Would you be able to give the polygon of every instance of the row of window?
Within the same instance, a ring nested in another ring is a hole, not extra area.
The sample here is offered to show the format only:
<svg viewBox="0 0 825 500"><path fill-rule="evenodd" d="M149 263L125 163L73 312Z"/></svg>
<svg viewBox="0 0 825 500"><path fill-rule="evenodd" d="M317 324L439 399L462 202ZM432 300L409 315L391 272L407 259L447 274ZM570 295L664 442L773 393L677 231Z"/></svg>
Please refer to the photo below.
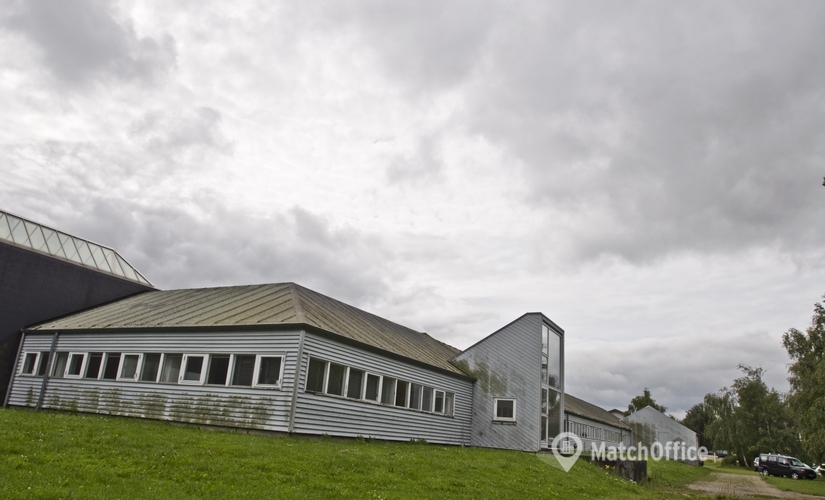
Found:
<svg viewBox="0 0 825 500"><path fill-rule="evenodd" d="M580 437L590 439L611 442L621 442L621 433L577 422L568 421L568 431L575 434Z"/></svg>
<svg viewBox="0 0 825 500"><path fill-rule="evenodd" d="M237 386L246 387L279 388L283 369L283 356L255 354L218 354L95 352L56 352L50 376L56 378L99 379L103 380L138 381L173 384ZM21 371L22 375L45 376L49 361L49 351L26 353Z"/></svg>
<svg viewBox="0 0 825 500"><path fill-rule="evenodd" d="M310 358L306 386L306 391L343 397L433 413L453 416L455 394L396 378L369 373L363 370L315 358Z"/></svg>

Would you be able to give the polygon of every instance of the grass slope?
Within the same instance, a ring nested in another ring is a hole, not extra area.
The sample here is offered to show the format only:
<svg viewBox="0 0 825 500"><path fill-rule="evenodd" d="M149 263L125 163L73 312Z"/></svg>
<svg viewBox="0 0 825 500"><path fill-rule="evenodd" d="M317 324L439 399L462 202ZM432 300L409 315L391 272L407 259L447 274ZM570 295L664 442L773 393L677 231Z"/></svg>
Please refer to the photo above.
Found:
<svg viewBox="0 0 825 500"><path fill-rule="evenodd" d="M356 440L273 438L242 434L210 432L160 422L75 414L0 410L0 498L269 498L278 497L301 498L599 498L624 499L693 496L681 488L684 483L706 474L704 470L673 463L649 463L651 482L642 486L626 482L581 460L567 474L551 467L532 454L485 449Z"/></svg>
<svg viewBox="0 0 825 500"><path fill-rule="evenodd" d="M820 477L815 480L793 480L788 478L774 477L768 477L763 479L781 490L812 495L825 496L825 478Z"/></svg>

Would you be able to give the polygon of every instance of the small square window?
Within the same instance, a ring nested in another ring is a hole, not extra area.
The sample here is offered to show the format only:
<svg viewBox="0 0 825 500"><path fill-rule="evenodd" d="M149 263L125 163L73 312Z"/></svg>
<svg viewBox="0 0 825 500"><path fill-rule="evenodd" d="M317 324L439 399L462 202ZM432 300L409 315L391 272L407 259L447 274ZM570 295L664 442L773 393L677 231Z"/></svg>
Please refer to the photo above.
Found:
<svg viewBox="0 0 825 500"><path fill-rule="evenodd" d="M326 393L339 396L344 396L344 383L346 370L345 366L333 363L329 363L328 376Z"/></svg>
<svg viewBox="0 0 825 500"><path fill-rule="evenodd" d="M234 355L234 364L231 385L238 386L251 387L253 384L254 371L256 359L256 355Z"/></svg>
<svg viewBox="0 0 825 500"><path fill-rule="evenodd" d="M496 398L494 401L494 421L516 422L516 399L500 399Z"/></svg>
<svg viewBox="0 0 825 500"><path fill-rule="evenodd" d="M324 381L326 373L327 362L319 360L314 358L310 358L305 391L310 392L315 392L322 393L324 389Z"/></svg>
<svg viewBox="0 0 825 500"><path fill-rule="evenodd" d="M398 380L397 382L396 389L395 406L403 407L407 407L408 405L407 397L409 382Z"/></svg>
<svg viewBox="0 0 825 500"><path fill-rule="evenodd" d="M113 380L117 379L118 372L120 367L121 353L106 353L105 358L104 365L104 369L102 379Z"/></svg>
<svg viewBox="0 0 825 500"><path fill-rule="evenodd" d="M155 382L157 381L160 364L161 354L157 353L146 353L143 357L143 365L141 369L140 381Z"/></svg>
<svg viewBox="0 0 825 500"><path fill-rule="evenodd" d="M279 386L280 382L282 365L282 357L278 356L259 356L259 364L257 382L257 386Z"/></svg>
<svg viewBox="0 0 825 500"><path fill-rule="evenodd" d="M65 372L68 360L69 352L57 352L56 355L54 366L52 370L52 377L57 378L62 378L65 376Z"/></svg>
<svg viewBox="0 0 825 500"><path fill-rule="evenodd" d="M364 376L364 371L350 368L349 372L347 388L347 397L355 399L361 399Z"/></svg>
<svg viewBox="0 0 825 500"><path fill-rule="evenodd" d="M44 376L48 370L48 366L50 357L50 351L44 351L40 353L37 371L37 376Z"/></svg>
<svg viewBox="0 0 825 500"><path fill-rule="evenodd" d="M381 397L381 404L389 405L393 405L395 401L396 378L388 377L384 376L383 379Z"/></svg>
<svg viewBox="0 0 825 500"><path fill-rule="evenodd" d="M367 376L367 381L365 391L364 399L370 401L377 402L379 399L381 383L381 377L377 375L369 374Z"/></svg>
<svg viewBox="0 0 825 500"><path fill-rule="evenodd" d="M103 358L103 353L98 352L89 354L87 365L85 372L84 378L91 379L97 379L99 376Z"/></svg>
<svg viewBox="0 0 825 500"><path fill-rule="evenodd" d="M194 355L184 354L182 362L183 369L179 381L181 384L202 385L204 380L205 362L206 355Z"/></svg>
<svg viewBox="0 0 825 500"><path fill-rule="evenodd" d="M83 367L86 356L86 353L69 353L68 364L66 371L66 378L81 378L83 371Z"/></svg>
<svg viewBox="0 0 825 500"><path fill-rule="evenodd" d="M127 381L137 381L139 365L141 360L142 354L123 354L122 362L120 369L120 373L117 379Z"/></svg>
<svg viewBox="0 0 825 500"><path fill-rule="evenodd" d="M206 383L210 385L226 385L230 359L230 355L216 354L210 355L210 360Z"/></svg>
<svg viewBox="0 0 825 500"><path fill-rule="evenodd" d="M163 357L160 378L160 383L169 383L174 384L178 383L182 361L183 354L164 354Z"/></svg>
<svg viewBox="0 0 825 500"><path fill-rule="evenodd" d="M20 374L34 375L35 371L38 353L34 352L26 353Z"/></svg>

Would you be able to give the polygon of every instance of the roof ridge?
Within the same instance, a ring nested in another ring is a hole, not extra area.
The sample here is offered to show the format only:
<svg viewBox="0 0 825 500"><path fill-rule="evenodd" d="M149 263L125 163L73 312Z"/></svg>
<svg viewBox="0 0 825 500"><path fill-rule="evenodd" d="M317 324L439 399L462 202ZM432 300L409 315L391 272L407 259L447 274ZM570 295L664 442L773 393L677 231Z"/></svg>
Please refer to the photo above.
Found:
<svg viewBox="0 0 825 500"><path fill-rule="evenodd" d="M297 289L298 285L293 282L289 282L288 285L292 299L296 315L297 320L302 323L307 323L307 318L302 304L300 300L300 295Z"/></svg>

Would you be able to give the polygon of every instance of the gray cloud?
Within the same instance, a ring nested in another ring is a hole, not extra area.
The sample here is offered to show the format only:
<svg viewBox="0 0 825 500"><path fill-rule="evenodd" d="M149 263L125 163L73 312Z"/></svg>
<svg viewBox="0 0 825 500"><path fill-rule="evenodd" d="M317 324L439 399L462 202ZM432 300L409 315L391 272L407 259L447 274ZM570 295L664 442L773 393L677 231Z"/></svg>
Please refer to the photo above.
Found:
<svg viewBox="0 0 825 500"><path fill-rule="evenodd" d="M44 61L53 74L64 84L74 87L83 86L102 77L111 77L126 81L135 80L143 84L157 82L175 65L176 53L174 40L168 35L157 39L138 36L129 20L120 20L110 1L80 0L27 0L7 3L3 25L8 29L21 33L40 49Z"/></svg>
<svg viewBox="0 0 825 500"><path fill-rule="evenodd" d="M415 154L412 158L398 156L386 168L387 180L392 184L410 184L417 185L437 179L444 167L438 152L438 137L434 134L419 138Z"/></svg>
<svg viewBox="0 0 825 500"><path fill-rule="evenodd" d="M184 163L202 162L204 153L211 151L221 154L232 154L234 145L225 135L221 127L222 114L216 110L208 107L201 107L193 110L177 114L163 111L149 111L132 122L128 131L129 138L135 141L144 149L160 160L174 160Z"/></svg>

